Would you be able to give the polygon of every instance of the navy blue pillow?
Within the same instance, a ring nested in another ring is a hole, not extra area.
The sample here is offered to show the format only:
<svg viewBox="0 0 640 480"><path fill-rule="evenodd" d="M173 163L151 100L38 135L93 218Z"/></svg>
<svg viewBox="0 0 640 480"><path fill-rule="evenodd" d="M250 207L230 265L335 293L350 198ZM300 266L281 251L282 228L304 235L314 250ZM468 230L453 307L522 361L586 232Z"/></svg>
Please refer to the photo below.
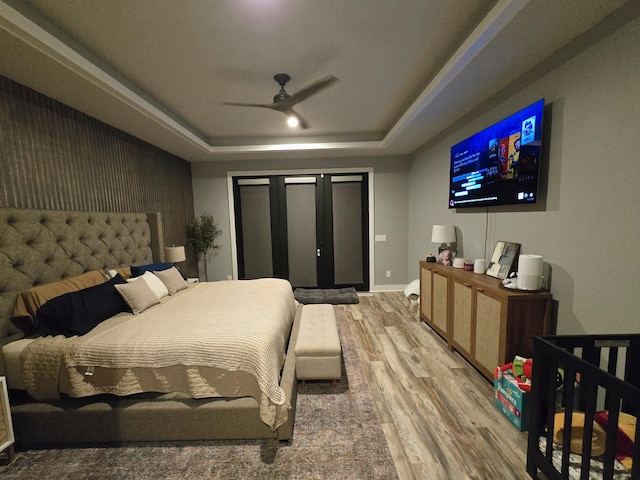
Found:
<svg viewBox="0 0 640 480"><path fill-rule="evenodd" d="M171 263L156 262L151 264L138 266L130 266L131 273L131 277L137 277L142 275L148 271L150 272L167 270L173 266Z"/></svg>
<svg viewBox="0 0 640 480"><path fill-rule="evenodd" d="M83 335L103 321L123 311L131 311L115 287L116 284L123 284L127 282L118 274L105 283L74 292L61 295L50 300L37 310L38 323L42 325L40 329L43 333L52 334L75 335Z"/></svg>

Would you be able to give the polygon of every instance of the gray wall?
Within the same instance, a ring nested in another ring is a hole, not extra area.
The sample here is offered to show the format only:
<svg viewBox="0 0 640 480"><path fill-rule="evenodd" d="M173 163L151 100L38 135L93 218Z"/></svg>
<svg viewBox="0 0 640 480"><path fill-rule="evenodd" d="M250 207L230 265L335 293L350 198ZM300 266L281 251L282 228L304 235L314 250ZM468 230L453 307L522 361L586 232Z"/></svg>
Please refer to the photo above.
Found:
<svg viewBox="0 0 640 480"><path fill-rule="evenodd" d="M135 212L161 212L164 229L164 245L183 245L185 241L185 224L193 215L193 199L190 163L6 78L0 76L0 193L0 207L70 210ZM195 274L195 262L191 268L184 268L188 274Z"/></svg>
<svg viewBox="0 0 640 480"><path fill-rule="evenodd" d="M374 173L374 234L386 234L387 242L374 242L374 279L371 285L371 289L398 289L407 283L408 208L406 187L409 162L407 158L367 158L331 159L318 159L267 161L244 161L199 163L192 164L195 215L207 212L212 214L223 230L223 234L220 238L221 249L219 255L209 267L209 280L225 279L232 274L232 264L229 210L227 183L227 172L267 171L290 172L305 170L316 170L319 174L324 169L357 168L373 167ZM386 270L392 272L390 279L385 276Z"/></svg>
<svg viewBox="0 0 640 480"><path fill-rule="evenodd" d="M488 258L497 240L520 242L524 253L542 254L552 268L551 289L558 308L558 334L640 332L639 262L636 250L640 236L640 173L640 20L636 19L529 86L495 104L492 109L438 141L413 159L409 177L409 277L417 275L419 260L435 246L429 243L430 226L437 223L453 223L461 234L458 253L468 258ZM447 206L448 163L450 146L542 97L546 99L550 112L550 128L546 208L540 212L533 208L449 210Z"/></svg>

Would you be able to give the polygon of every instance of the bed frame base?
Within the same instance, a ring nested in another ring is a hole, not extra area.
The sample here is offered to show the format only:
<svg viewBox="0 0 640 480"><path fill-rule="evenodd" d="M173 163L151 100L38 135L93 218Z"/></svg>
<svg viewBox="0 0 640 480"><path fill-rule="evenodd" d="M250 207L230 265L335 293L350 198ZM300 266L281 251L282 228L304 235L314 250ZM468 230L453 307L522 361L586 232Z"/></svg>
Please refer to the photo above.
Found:
<svg viewBox="0 0 640 480"><path fill-rule="evenodd" d="M281 380L281 386L291 407L288 420L274 432L260 419L258 403L252 398L219 398L193 399L184 394L173 393L154 396L147 394L125 397L102 396L51 402L37 402L22 398L14 392L11 411L17 446L22 449L42 445L75 444L150 441L195 441L228 439L275 439L288 442L293 436L297 391L294 348L298 332L301 307L297 308Z"/></svg>
<svg viewBox="0 0 640 480"><path fill-rule="evenodd" d="M280 430L273 432L260 420L255 400L248 398L234 399L196 400L192 399L142 400L116 400L82 404L76 401L56 404L46 403L29 403L13 407L12 412L17 442L20 448L43 444L66 444L153 441L166 441L265 438L279 438Z"/></svg>

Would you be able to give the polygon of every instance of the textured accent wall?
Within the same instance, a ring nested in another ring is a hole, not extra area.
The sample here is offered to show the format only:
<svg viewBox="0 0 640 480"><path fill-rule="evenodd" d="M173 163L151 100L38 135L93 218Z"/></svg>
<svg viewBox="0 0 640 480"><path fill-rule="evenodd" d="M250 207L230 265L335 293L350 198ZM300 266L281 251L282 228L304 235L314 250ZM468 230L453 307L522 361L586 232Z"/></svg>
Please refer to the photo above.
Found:
<svg viewBox="0 0 640 480"><path fill-rule="evenodd" d="M26 87L0 76L0 207L126 212L162 212L165 245L185 245L185 223L194 217L192 182L190 163Z"/></svg>

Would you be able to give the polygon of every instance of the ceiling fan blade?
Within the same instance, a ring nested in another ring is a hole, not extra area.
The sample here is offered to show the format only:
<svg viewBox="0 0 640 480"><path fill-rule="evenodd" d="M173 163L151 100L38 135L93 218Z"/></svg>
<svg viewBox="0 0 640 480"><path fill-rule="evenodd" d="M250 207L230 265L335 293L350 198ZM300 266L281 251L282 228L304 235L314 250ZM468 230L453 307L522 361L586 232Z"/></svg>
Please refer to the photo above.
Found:
<svg viewBox="0 0 640 480"><path fill-rule="evenodd" d="M233 102L223 102L223 105L235 106L248 107L253 107L266 108L281 112L288 117L292 116L298 118L299 125L302 129L306 129L310 128L310 126L306 119L296 112L290 107L285 105L281 102L269 104L256 104Z"/></svg>
<svg viewBox="0 0 640 480"><path fill-rule="evenodd" d="M333 75L329 75L317 81L310 84L299 91L290 96L286 99L282 101L292 106L306 99L315 94L339 81L339 79Z"/></svg>
<svg viewBox="0 0 640 480"><path fill-rule="evenodd" d="M223 102L223 105L233 106L254 107L269 108L273 108L273 104L263 104L249 103L229 102Z"/></svg>

